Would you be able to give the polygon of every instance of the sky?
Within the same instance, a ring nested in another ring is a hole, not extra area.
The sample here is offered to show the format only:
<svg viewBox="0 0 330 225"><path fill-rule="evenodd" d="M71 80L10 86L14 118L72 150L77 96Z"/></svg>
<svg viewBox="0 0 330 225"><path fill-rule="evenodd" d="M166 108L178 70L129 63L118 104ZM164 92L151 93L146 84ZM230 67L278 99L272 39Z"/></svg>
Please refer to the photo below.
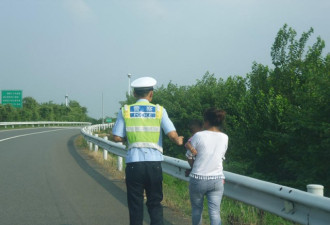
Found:
<svg viewBox="0 0 330 225"><path fill-rule="evenodd" d="M311 27L315 30L308 44L312 45L319 35L326 43L325 53L330 53L330 0L324 0L198 0L19 0L0 0L0 90L23 90L23 97L32 97L40 103L52 101L58 104L65 103L65 95L68 94L70 100L75 100L88 109L88 115L97 119L102 118L102 107L104 116L115 116L120 106L119 101L125 100L128 89L128 74L132 74L132 80L144 76L154 77L157 81L157 88L170 82L180 85L192 85L208 71L214 74L217 79L236 75L245 77L250 71L254 61L271 67L271 47L278 31L285 23L297 31L299 37Z"/></svg>

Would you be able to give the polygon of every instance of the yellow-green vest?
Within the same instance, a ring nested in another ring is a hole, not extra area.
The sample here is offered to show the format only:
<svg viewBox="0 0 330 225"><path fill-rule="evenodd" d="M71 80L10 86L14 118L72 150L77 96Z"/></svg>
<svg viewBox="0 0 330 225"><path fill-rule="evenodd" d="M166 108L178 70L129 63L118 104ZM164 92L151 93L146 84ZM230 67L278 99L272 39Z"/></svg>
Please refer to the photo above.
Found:
<svg viewBox="0 0 330 225"><path fill-rule="evenodd" d="M152 148L158 150L162 153L163 151L162 147L158 145L161 129L161 122L163 110L163 107L159 105L155 105L145 101L141 101L131 105L126 105L122 108L122 112L126 127L126 134L129 144L128 149L135 148Z"/></svg>

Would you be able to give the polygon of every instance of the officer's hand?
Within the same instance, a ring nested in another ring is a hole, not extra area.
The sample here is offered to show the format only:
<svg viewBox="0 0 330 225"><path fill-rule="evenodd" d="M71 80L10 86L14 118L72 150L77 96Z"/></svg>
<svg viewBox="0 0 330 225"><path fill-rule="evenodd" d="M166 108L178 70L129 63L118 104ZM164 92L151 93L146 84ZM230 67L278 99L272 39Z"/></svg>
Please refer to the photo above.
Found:
<svg viewBox="0 0 330 225"><path fill-rule="evenodd" d="M113 141L116 142L124 142L125 140L125 138L123 137L121 137L113 135Z"/></svg>
<svg viewBox="0 0 330 225"><path fill-rule="evenodd" d="M184 137L182 136L178 136L175 141L177 145L180 145L178 146L183 145Z"/></svg>
<svg viewBox="0 0 330 225"><path fill-rule="evenodd" d="M179 145L183 145L183 138L185 137L181 136L178 136L177 132L176 131L172 131L167 134L170 139L176 144Z"/></svg>

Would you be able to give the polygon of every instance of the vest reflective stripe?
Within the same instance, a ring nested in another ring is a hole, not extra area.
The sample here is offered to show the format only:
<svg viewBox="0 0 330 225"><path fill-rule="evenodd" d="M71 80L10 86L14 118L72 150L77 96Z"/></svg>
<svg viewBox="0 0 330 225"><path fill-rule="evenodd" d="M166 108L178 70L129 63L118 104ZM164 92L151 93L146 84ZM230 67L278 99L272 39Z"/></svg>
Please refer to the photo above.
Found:
<svg viewBox="0 0 330 225"><path fill-rule="evenodd" d="M126 130L126 132L160 132L160 127L152 126L130 126L132 127L127 127Z"/></svg>
<svg viewBox="0 0 330 225"><path fill-rule="evenodd" d="M129 145L128 148L128 149L135 148L150 148L155 149L161 152L162 154L163 152L163 148L157 144L144 142L136 142L134 143Z"/></svg>
<svg viewBox="0 0 330 225"><path fill-rule="evenodd" d="M122 109L122 113L125 121L126 131L127 138L129 143L128 149L135 147L139 148L143 147L156 149L162 152L162 147L158 145L161 129L160 127L163 110L163 107L146 102L140 102L130 105L125 105Z"/></svg>

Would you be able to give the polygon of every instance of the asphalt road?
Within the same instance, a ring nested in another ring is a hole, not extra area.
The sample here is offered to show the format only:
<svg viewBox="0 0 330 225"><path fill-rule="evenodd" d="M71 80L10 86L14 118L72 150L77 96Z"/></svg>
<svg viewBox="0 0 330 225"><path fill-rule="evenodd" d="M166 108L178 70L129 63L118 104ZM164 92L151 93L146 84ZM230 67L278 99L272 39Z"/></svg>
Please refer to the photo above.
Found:
<svg viewBox="0 0 330 225"><path fill-rule="evenodd" d="M0 225L14 224L35 225L55 224L59 225L90 224L94 225L111 224L122 225L129 224L125 190L123 183L105 176L87 162L85 158L74 148L74 140L81 131L76 128L36 128L32 129L10 130L0 131ZM189 221L165 209L165 224L189 224ZM147 218L144 224L149 224Z"/></svg>

